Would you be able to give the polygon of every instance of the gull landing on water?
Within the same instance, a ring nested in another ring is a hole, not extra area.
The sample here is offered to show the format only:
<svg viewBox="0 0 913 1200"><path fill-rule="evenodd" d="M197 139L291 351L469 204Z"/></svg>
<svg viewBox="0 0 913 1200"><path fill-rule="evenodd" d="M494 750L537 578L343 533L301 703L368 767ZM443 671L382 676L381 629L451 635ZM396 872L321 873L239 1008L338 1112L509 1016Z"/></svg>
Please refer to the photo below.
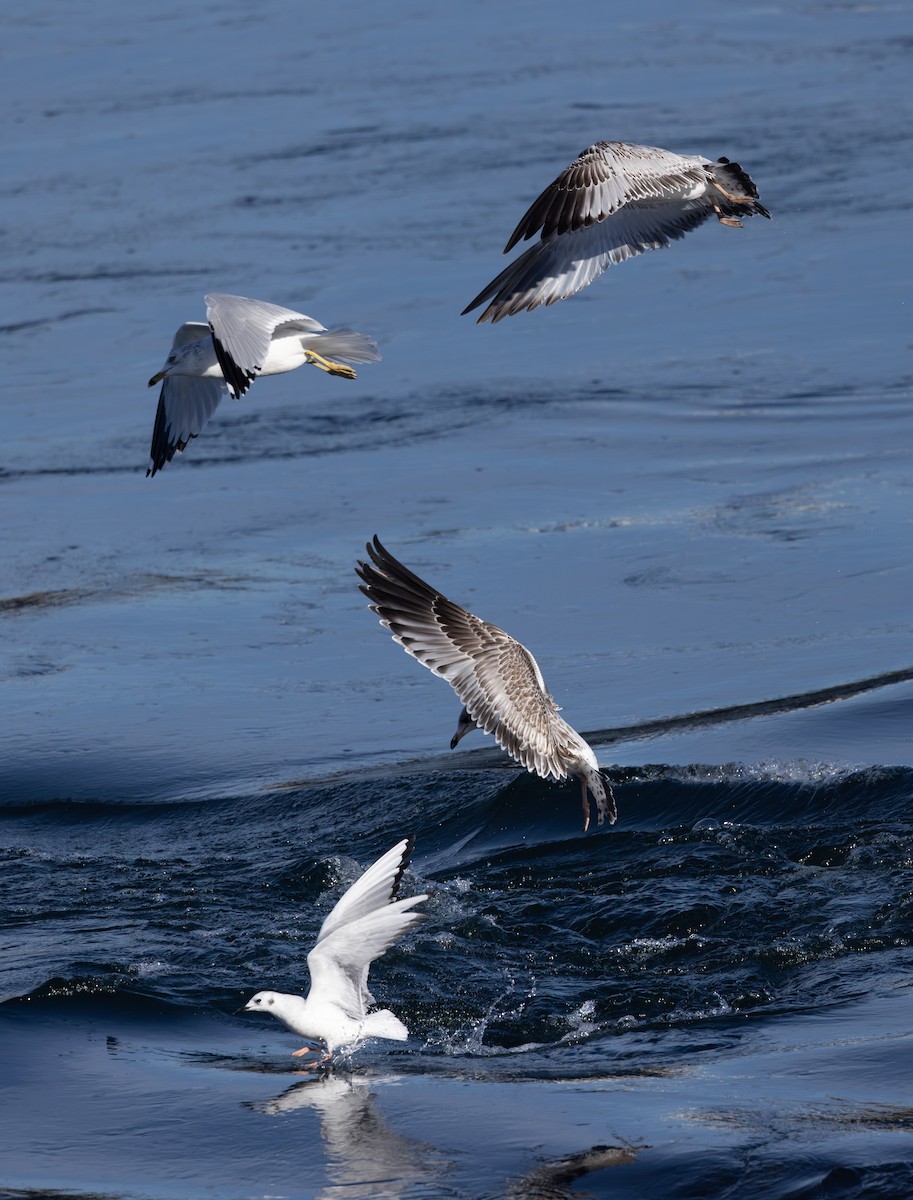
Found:
<svg viewBox="0 0 913 1200"><path fill-rule="evenodd" d="M288 1029L302 1037L324 1042L327 1051L308 1067L324 1066L331 1058L336 1048L373 1037L404 1041L409 1037L407 1028L388 1008L368 1013L367 1008L375 1002L366 985L371 962L426 917L408 910L428 899L427 893L396 901L396 895L413 850L414 838L404 839L373 864L341 897L321 926L315 946L306 957L312 983L307 998L270 991L258 991L240 1011L266 1013L279 1019ZM309 1045L292 1053L297 1057L314 1051Z"/></svg>
<svg viewBox="0 0 913 1200"><path fill-rule="evenodd" d="M330 374L354 380L356 373L348 364L381 361L376 343L366 335L344 328L328 329L309 316L262 301L226 294L209 294L204 297L207 308L207 322L187 322L177 330L164 368L150 379L148 387L162 382L152 441L147 477L156 473L201 432L228 389L236 400L245 394L256 376L286 373L308 363ZM339 363L327 355L344 360Z"/></svg>
<svg viewBox="0 0 913 1200"><path fill-rule="evenodd" d="M451 748L475 726L493 734L501 748L530 772L560 781L573 774L581 779L584 832L590 823L589 789L596 803L598 824L615 822L617 813L611 787L601 774L595 755L585 740L558 715L559 708L547 689L535 658L527 649L501 629L477 617L441 595L391 555L376 537L366 547L371 562L359 562L355 570L363 581L360 587L383 624L410 655L449 683L464 704Z"/></svg>
<svg viewBox="0 0 913 1200"><path fill-rule="evenodd" d="M660 148L603 140L589 147L546 188L525 213L508 241L504 253L541 230L540 240L512 263L479 293L462 315L489 301L477 323L492 322L567 298L594 281L610 266L653 249L664 248L714 216L727 227L741 227L741 216L769 215L750 176L738 165L723 157L714 162L699 155L681 155Z"/></svg>

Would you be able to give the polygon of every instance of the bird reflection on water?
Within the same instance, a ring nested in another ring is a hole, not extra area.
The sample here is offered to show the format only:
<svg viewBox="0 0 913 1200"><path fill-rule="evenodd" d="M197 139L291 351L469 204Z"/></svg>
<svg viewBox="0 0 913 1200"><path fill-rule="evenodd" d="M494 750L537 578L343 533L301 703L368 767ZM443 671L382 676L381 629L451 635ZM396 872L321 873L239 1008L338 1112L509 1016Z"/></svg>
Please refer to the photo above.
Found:
<svg viewBox="0 0 913 1200"><path fill-rule="evenodd" d="M305 1108L316 1112L320 1120L320 1133L325 1149L329 1185L317 1193L317 1200L328 1200L344 1186L346 1196L361 1200L416 1195L416 1184L438 1188L451 1165L440 1152L422 1142L400 1136L381 1116L377 1105L377 1088L397 1083L397 1076L334 1075L298 1082L270 1100L247 1103L248 1108L268 1116L287 1116ZM624 1142L618 1145L596 1145L576 1155L544 1161L529 1172L505 1183L499 1194L510 1200L568 1200L573 1194L573 1184L587 1174L633 1163L639 1150L646 1148Z"/></svg>

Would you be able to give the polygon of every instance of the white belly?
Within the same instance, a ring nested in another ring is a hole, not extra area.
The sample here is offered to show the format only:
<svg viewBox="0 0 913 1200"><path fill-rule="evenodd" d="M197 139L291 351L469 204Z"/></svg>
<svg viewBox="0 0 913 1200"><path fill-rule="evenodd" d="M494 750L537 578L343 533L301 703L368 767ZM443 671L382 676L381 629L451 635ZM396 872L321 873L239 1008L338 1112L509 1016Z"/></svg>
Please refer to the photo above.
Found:
<svg viewBox="0 0 913 1200"><path fill-rule="evenodd" d="M276 337L271 341L267 355L259 373L261 375L274 375L288 372L297 368L304 364L306 360L301 333L297 332Z"/></svg>

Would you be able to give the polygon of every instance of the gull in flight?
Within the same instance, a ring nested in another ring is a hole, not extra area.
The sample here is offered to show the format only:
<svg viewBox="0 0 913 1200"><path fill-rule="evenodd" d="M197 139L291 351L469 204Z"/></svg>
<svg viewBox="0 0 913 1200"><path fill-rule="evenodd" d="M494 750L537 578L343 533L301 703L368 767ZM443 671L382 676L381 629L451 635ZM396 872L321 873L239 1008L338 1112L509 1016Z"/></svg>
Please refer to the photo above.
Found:
<svg viewBox="0 0 913 1200"><path fill-rule="evenodd" d="M598 823L615 823L617 812L611 787L601 774L592 748L559 714L559 707L548 691L534 656L510 635L450 601L399 562L375 537L366 547L370 562L359 561L356 569L372 610L401 646L421 663L450 684L464 705L451 745L454 749L462 737L476 726L494 735L499 745L516 761L542 778L566 779L571 773L581 780L584 832L590 825L589 789L596 803Z"/></svg>
<svg viewBox="0 0 913 1200"><path fill-rule="evenodd" d="M307 956L311 985L307 998L271 991L258 991L239 1012L264 1012L279 1019L294 1034L325 1043L325 1054L307 1067L321 1067L331 1059L336 1048L373 1037L404 1041L409 1037L407 1027L389 1010L366 1011L375 1002L366 985L370 964L426 916L408 910L428 899L427 893L399 900L395 899L414 846L414 837L399 842L365 871L342 896L322 924L315 946ZM293 1052L295 1058L314 1051L310 1045Z"/></svg>
<svg viewBox="0 0 913 1200"><path fill-rule="evenodd" d="M699 155L681 155L660 148L620 142L599 141L582 152L533 202L508 240L504 253L540 232L540 239L487 285L463 311L462 316L488 301L477 323L501 319L565 299L590 284L610 266L650 250L666 247L715 215L724 226L741 227L741 216L771 215L759 201L756 186L740 165L720 157L715 163Z"/></svg>
<svg viewBox="0 0 913 1200"><path fill-rule="evenodd" d="M357 374L348 364L381 361L377 346L370 337L346 328L328 329L309 316L262 301L226 294L209 294L205 296L207 322L187 322L177 330L165 366L149 380L149 388L162 381L154 428L147 477L155 474L201 432L228 389L236 400L243 396L257 376L283 374L307 363L334 375L353 380Z"/></svg>

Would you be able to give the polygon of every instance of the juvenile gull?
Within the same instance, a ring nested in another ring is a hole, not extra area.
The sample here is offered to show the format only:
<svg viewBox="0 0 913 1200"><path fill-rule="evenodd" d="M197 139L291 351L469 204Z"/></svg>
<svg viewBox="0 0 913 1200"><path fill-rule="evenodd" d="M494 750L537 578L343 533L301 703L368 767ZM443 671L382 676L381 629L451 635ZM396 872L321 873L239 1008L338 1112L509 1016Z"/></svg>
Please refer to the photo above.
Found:
<svg viewBox="0 0 913 1200"><path fill-rule="evenodd" d="M660 148L620 142L599 141L582 152L533 202L508 240L504 253L541 230L540 240L491 281L463 311L463 315L489 301L477 323L498 320L567 298L591 283L610 266L650 250L666 247L715 215L727 227L741 227L740 216L770 215L759 201L757 188L745 170L723 157L713 162L699 155L681 155Z"/></svg>
<svg viewBox="0 0 913 1200"><path fill-rule="evenodd" d="M371 608L401 646L427 668L448 681L464 705L450 748L476 726L494 735L499 745L528 770L544 778L564 779L572 774L580 777L585 831L589 828L590 815L587 788L596 802L598 823L615 822L617 813L611 787L601 774L593 751L584 739L558 715L560 709L548 691L534 656L510 635L450 601L413 573L384 548L376 535L366 548L371 562L359 561L356 570L363 582L359 589L371 600Z"/></svg>
<svg viewBox="0 0 913 1200"><path fill-rule="evenodd" d="M328 329L309 316L266 302L228 294L209 294L205 296L208 322L187 322L177 329L165 367L149 380L149 388L162 381L152 440L147 477L156 473L201 432L228 389L236 400L243 396L257 376L283 374L307 363L334 375L354 380L356 372L344 363L367 363L381 360L376 343L367 336L346 328ZM331 355L344 361L340 363L326 356Z"/></svg>
<svg viewBox="0 0 913 1200"><path fill-rule="evenodd" d="M374 863L341 897L323 923L314 947L307 956L311 985L307 998L270 991L257 991L240 1012L263 1012L278 1018L288 1029L302 1037L324 1042L326 1050L321 1058L307 1066L321 1066L332 1058L335 1049L372 1037L404 1041L409 1035L406 1027L388 1008L368 1013L367 1008L375 1002L367 987L369 964L426 917L408 910L428 899L427 893L400 900L395 899L414 846L414 838L404 839ZM311 1045L292 1052L297 1057L313 1051Z"/></svg>

